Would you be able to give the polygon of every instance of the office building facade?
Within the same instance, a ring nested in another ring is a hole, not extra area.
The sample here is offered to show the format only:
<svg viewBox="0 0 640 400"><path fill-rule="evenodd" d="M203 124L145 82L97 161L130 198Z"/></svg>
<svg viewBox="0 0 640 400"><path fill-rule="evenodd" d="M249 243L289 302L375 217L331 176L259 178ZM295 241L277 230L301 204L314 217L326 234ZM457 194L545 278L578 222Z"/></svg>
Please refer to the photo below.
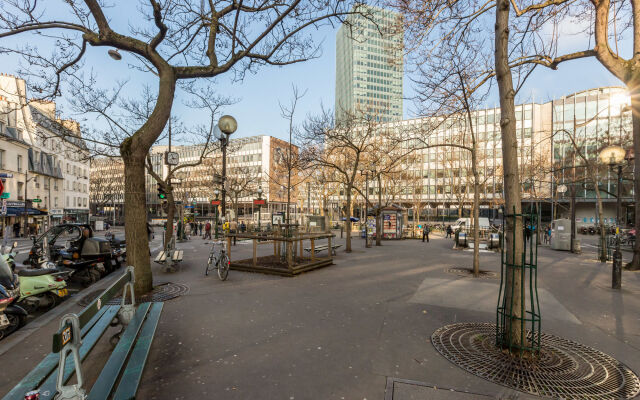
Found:
<svg viewBox="0 0 640 400"><path fill-rule="evenodd" d="M340 119L350 112L362 113L381 122L401 120L403 115L403 36L401 16L391 11L376 7L366 6L364 15L354 14L349 16L346 21L339 29L336 39L336 76L335 107L336 119Z"/></svg>

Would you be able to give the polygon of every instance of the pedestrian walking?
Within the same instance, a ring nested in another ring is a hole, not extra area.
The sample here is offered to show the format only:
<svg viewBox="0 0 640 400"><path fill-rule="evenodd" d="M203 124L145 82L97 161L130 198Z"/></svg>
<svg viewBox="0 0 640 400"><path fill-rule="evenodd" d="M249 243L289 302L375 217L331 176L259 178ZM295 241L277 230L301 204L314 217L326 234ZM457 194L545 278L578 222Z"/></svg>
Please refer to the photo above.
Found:
<svg viewBox="0 0 640 400"><path fill-rule="evenodd" d="M207 223L205 225L205 232L204 239L211 239L211 224L208 220Z"/></svg>
<svg viewBox="0 0 640 400"><path fill-rule="evenodd" d="M198 227L198 235L201 236L202 234L203 225L202 222L199 222Z"/></svg>
<svg viewBox="0 0 640 400"><path fill-rule="evenodd" d="M452 236L453 231L451 225L448 225L446 229L446 237L444 238L451 238Z"/></svg>
<svg viewBox="0 0 640 400"><path fill-rule="evenodd" d="M13 228L14 238L18 238L20 234L20 226L19 222L15 222L13 225Z"/></svg>
<svg viewBox="0 0 640 400"><path fill-rule="evenodd" d="M424 242L426 237L426 241L427 243L429 242L429 238L430 228L428 225L425 225L423 229L422 242Z"/></svg>

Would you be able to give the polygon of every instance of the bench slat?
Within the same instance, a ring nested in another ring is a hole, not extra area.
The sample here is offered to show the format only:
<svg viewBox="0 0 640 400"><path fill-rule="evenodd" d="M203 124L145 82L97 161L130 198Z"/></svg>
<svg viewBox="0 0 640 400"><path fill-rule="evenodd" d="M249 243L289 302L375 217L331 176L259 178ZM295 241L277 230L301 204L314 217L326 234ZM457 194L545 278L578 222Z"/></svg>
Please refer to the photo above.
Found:
<svg viewBox="0 0 640 400"><path fill-rule="evenodd" d="M173 253L173 260L176 261L181 261L183 257L183 251L179 250L178 250Z"/></svg>
<svg viewBox="0 0 640 400"><path fill-rule="evenodd" d="M140 329L145 319L147 313L150 307L150 303L143 303L138 308L132 319L125 330L95 383L87 397L87 400L100 399L107 399L112 390L128 356L134 345Z"/></svg>
<svg viewBox="0 0 640 400"><path fill-rule="evenodd" d="M87 334L84 338L79 352L81 361L83 361L109 327L111 322L121 307L120 306L108 306L109 309ZM40 388L40 400L48 400L53 398L56 394L56 386L57 374L53 373L48 378ZM75 371L73 363L73 357L69 356L66 361L65 365L63 382L67 382Z"/></svg>
<svg viewBox="0 0 640 400"><path fill-rule="evenodd" d="M154 302L152 305L143 328L139 336L126 367L124 371L113 398L115 400L128 400L134 398L138 388L146 362L163 306L162 302Z"/></svg>
<svg viewBox="0 0 640 400"><path fill-rule="evenodd" d="M2 400L23 400L25 393L35 389L57 368L59 360L59 354L55 353L50 353L8 393L4 396ZM84 337L95 324L108 312L105 317L110 321L114 318L120 306L108 306L101 309L81 330L81 336Z"/></svg>
<svg viewBox="0 0 640 400"><path fill-rule="evenodd" d="M164 253L164 251L160 251L162 252L159 252L154 261L156 262L160 262L161 259Z"/></svg>

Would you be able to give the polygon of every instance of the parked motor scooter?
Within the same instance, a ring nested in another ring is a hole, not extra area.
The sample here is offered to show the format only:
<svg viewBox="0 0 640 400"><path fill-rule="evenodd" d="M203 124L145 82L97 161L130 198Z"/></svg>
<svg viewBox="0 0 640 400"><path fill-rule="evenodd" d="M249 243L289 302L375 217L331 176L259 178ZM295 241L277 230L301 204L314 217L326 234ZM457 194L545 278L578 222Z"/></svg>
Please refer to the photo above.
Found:
<svg viewBox="0 0 640 400"><path fill-rule="evenodd" d="M39 269L33 268L30 269L24 268L18 271L20 294L17 304L22 307L29 313L31 313L42 307L52 308L61 302L64 297L68 295L65 278L69 274L58 270L50 262L48 267ZM2 256L10 267L11 271L15 273L15 249L17 242L14 243L10 251Z"/></svg>
<svg viewBox="0 0 640 400"><path fill-rule="evenodd" d="M0 257L0 339L5 337L12 333L25 324L28 313L21 307L15 304L18 300L20 296L20 289L18 276L14 274L6 260L5 257Z"/></svg>
<svg viewBox="0 0 640 400"><path fill-rule="evenodd" d="M590 235L594 235L596 232L596 228L593 226L589 226L588 228L588 232Z"/></svg>
<svg viewBox="0 0 640 400"><path fill-rule="evenodd" d="M69 271L70 279L77 281L85 287L87 287L101 279L102 276L105 272L104 264L96 262L92 260L77 260L63 259L62 263L63 271Z"/></svg>

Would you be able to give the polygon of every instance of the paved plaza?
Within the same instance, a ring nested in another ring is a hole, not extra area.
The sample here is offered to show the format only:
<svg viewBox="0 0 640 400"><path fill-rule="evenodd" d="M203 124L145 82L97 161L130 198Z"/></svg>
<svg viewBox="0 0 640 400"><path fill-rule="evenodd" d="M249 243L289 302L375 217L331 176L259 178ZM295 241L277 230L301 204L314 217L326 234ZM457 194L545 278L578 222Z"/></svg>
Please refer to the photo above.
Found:
<svg viewBox="0 0 640 400"><path fill-rule="evenodd" d="M225 283L203 273L209 246L200 238L181 243L185 259L177 273L165 274L158 265L153 265L156 284L171 282L188 285L189 292L166 302L138 395L139 399L185 399L206 398L231 399L451 399L493 398L526 399L533 398L471 375L443 358L430 343L431 334L442 326L457 322L494 322L499 280L499 253L481 252L481 269L497 274L478 279L457 275L449 269L471 267L472 252L452 250L453 242L436 235L428 244L417 240L383 241L383 246L366 249L362 240L354 237L352 254L339 250L333 266L288 278L232 271ZM580 256L540 247L538 282L544 332L567 338L607 353L640 373L640 273L623 272L623 290L610 290L611 265L595 262L595 251L587 246ZM51 335L60 319L44 316L27 325L30 335L11 337L0 343L0 356L7 367L0 370L0 393L6 392L50 351ZM252 245L239 242L231 251L231 260L251 257ZM86 365L100 365L108 355L108 343L99 343L98 354ZM258 252L266 254L274 249L272 245L261 245ZM70 303L63 312L81 309ZM89 372L89 384L97 373Z"/></svg>

